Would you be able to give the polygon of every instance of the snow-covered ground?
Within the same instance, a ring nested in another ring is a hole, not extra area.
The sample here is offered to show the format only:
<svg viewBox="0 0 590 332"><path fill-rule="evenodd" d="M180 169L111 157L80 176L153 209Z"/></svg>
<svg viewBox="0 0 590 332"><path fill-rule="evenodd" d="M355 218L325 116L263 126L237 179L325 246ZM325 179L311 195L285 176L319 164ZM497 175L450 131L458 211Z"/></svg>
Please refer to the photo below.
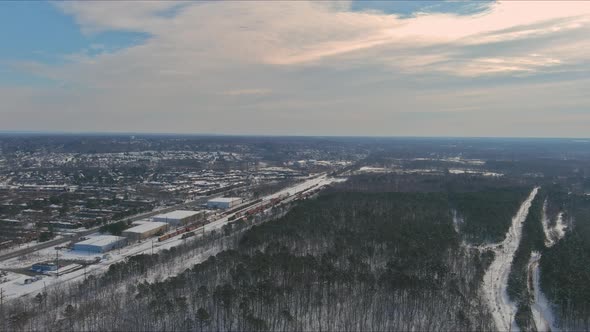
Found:
<svg viewBox="0 0 590 332"><path fill-rule="evenodd" d="M555 323L555 318L553 314L552 306L540 289L540 273L539 262L542 255L538 252L532 252L528 267L529 278L529 282L532 281L532 285L528 286L534 288L531 290L534 297L531 307L536 328L537 331L552 331L554 332L559 331Z"/></svg>
<svg viewBox="0 0 590 332"><path fill-rule="evenodd" d="M359 169L360 174L361 173L384 173L391 172L392 170L388 168L380 167L376 167L364 166Z"/></svg>
<svg viewBox="0 0 590 332"><path fill-rule="evenodd" d="M534 295L533 302L531 307L535 324L538 331L558 331L553 313L552 306L540 288L540 273L539 262L542 255L538 252L533 252L528 265L528 277L529 283L532 281L532 285L528 284ZM563 218L563 212L559 212L555 225L551 228L550 223L550 219L547 213L547 200L545 200L542 213L542 224L545 236L545 245L548 249L554 245L564 237L567 226Z"/></svg>
<svg viewBox="0 0 590 332"><path fill-rule="evenodd" d="M453 227L456 233L460 234L460 228L464 221L462 217L460 217L458 211L453 209L451 212L452 213L453 223Z"/></svg>
<svg viewBox="0 0 590 332"><path fill-rule="evenodd" d="M563 218L563 212L560 212L558 215L555 227L554 228L555 233L557 237L557 238L556 242L560 240L565 236L565 232L567 228L567 224Z"/></svg>
<svg viewBox="0 0 590 332"><path fill-rule="evenodd" d="M530 207L539 189L537 186L532 190L527 199L523 202L515 216L513 217L511 226L500 246L493 248L495 255L494 260L486 272L484 277L482 290L485 299L489 307L497 329L501 331L518 331L514 318L517 309L516 304L510 300L507 291L508 278L514 255L519 245L522 232L522 225L526 218Z"/></svg>
<svg viewBox="0 0 590 332"><path fill-rule="evenodd" d="M29 268L32 264L41 262L54 260L58 258L61 260L72 260L91 261L95 260L96 256L101 256L101 254L79 251L75 251L63 248L59 250L54 249L54 247L50 247L33 252L28 254L13 258L0 262L0 268L9 269L18 269ZM89 237L97 236L100 234L97 233L86 236Z"/></svg>
<svg viewBox="0 0 590 332"><path fill-rule="evenodd" d="M550 225L550 219L546 211L548 203L546 199L543 206L542 217L542 224L545 236L545 247L551 247L565 236L565 233L567 226L563 218L563 212L559 212L557 218L555 225L552 228Z"/></svg>
<svg viewBox="0 0 590 332"><path fill-rule="evenodd" d="M8 254L15 251L31 247L33 247L42 243L37 240L36 240L24 243L15 245L8 248L0 249L0 255ZM61 235L56 235L53 239L53 240L63 238L63 235L59 234Z"/></svg>
<svg viewBox="0 0 590 332"><path fill-rule="evenodd" d="M0 273L0 287L4 287L5 282L6 283L9 283L21 277L22 275L15 273L7 271L3 271L5 272Z"/></svg>
<svg viewBox="0 0 590 332"><path fill-rule="evenodd" d="M503 176L503 174L501 173L492 172L476 170L464 169L449 169L449 173L454 174L470 174L487 176L498 177Z"/></svg>
<svg viewBox="0 0 590 332"><path fill-rule="evenodd" d="M9 299L37 293L43 290L44 287L49 287L72 281L82 280L84 275L99 274L107 271L110 265L123 260L128 257L146 252L151 252L152 246L151 238L149 241L145 241L137 244L114 250L108 253L108 259L103 259L97 264L90 265L85 269L78 270L58 277L45 277L41 280L29 284L25 284L25 280L31 277L22 275L10 282L2 285L5 293L5 298ZM22 268L29 267L34 263L46 260L52 260L56 258L56 250L50 248L41 250L33 254L35 256L24 259L16 258L2 262L2 267L7 268ZM60 259L78 259L93 260L98 256L102 256L102 254L63 249L58 251ZM153 249L154 253L164 249L168 249L179 244L183 241L180 237L176 237L163 242L153 241Z"/></svg>
<svg viewBox="0 0 590 332"><path fill-rule="evenodd" d="M97 264L89 265L86 269L82 269L56 277L47 276L38 281L26 285L24 280L31 277L20 274L9 272L10 279L0 285L4 292L5 299L15 298L40 292L46 287L52 287L74 281L80 281L86 276L92 274L96 275L106 272L111 264L122 261L128 257L144 253L156 253L161 250L177 246L184 241L190 241L194 239L183 240L179 235L170 239L160 242L153 238L108 252L108 259L103 259ZM32 264L43 261L55 260L57 253L60 260L70 259L75 260L94 260L98 256L102 257L102 254L77 251L66 249L55 250L54 248L48 248L23 256L14 258L0 262L0 268L11 269L29 268ZM287 193L294 195L299 192L313 187L313 189L339 181L344 181L344 179L329 178L325 173L318 176L314 176L302 182L274 193L263 198L263 202ZM178 274L188 267L198 263L217 253L218 249L210 248L188 259L164 274L155 273L148 276L148 280L155 280ZM202 232L207 233L221 228L228 223L228 216L224 216L204 226Z"/></svg>

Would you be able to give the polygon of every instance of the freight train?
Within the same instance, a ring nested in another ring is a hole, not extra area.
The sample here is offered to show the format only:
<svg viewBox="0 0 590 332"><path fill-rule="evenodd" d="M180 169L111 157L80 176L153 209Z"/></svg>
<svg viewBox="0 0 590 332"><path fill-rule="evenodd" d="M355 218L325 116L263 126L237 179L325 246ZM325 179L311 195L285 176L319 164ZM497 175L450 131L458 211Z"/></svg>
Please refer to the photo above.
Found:
<svg viewBox="0 0 590 332"><path fill-rule="evenodd" d="M158 241L161 242L171 238L178 235L194 231L195 230L200 227L204 226L207 222L206 221L202 221L197 223L191 224L177 229L172 232L163 235L159 237L158 236Z"/></svg>
<svg viewBox="0 0 590 332"><path fill-rule="evenodd" d="M228 216L228 221L232 221L240 218L244 218L252 216L262 212L265 210L278 205L287 198L292 195L288 192L279 195L269 200L263 201L263 199L258 199L227 211L223 213L224 216ZM158 238L159 242L169 239L178 235L185 234L189 236L183 235L182 239L192 236L187 234L209 222L209 221L202 222L189 225L179 228L172 232L163 235ZM310 193L310 190L317 186L317 184L298 194L298 199L301 193ZM312 191L314 193L320 190L319 188ZM244 212L242 211L249 207L253 207Z"/></svg>

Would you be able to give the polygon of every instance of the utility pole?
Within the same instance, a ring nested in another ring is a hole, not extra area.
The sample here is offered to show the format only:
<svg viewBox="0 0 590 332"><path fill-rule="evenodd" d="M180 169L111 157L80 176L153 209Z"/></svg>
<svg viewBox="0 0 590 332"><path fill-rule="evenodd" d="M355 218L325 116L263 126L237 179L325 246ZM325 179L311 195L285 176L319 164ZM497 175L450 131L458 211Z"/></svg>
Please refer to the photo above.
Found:
<svg viewBox="0 0 590 332"><path fill-rule="evenodd" d="M154 247L154 241L152 237L151 242L151 253L153 256L154 251L153 253Z"/></svg>
<svg viewBox="0 0 590 332"><path fill-rule="evenodd" d="M59 278L59 251L60 250L56 249L56 268L57 266L56 274L56 278Z"/></svg>

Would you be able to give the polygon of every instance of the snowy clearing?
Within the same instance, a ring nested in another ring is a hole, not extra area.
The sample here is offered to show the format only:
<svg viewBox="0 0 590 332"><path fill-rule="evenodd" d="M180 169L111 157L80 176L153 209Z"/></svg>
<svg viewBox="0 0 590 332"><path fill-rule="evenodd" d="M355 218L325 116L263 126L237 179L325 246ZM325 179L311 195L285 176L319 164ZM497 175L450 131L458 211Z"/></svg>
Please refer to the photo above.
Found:
<svg viewBox="0 0 590 332"><path fill-rule="evenodd" d="M555 318L553 314L552 306L540 289L540 273L539 262L541 258L541 254L538 252L532 252L528 267L529 281L529 288L533 288L531 293L533 294L534 298L531 307L536 328L537 331L559 331L555 324Z"/></svg>
<svg viewBox="0 0 590 332"><path fill-rule="evenodd" d="M517 331L519 330L515 323L514 318L517 309L515 304L509 298L507 291L507 284L513 258L520 242L522 231L522 225L526 218L530 207L539 189L537 186L531 192L526 200L522 204L517 213L512 219L512 224L504 240L501 245L492 249L495 254L494 260L486 272L484 277L482 291L498 330L507 331Z"/></svg>

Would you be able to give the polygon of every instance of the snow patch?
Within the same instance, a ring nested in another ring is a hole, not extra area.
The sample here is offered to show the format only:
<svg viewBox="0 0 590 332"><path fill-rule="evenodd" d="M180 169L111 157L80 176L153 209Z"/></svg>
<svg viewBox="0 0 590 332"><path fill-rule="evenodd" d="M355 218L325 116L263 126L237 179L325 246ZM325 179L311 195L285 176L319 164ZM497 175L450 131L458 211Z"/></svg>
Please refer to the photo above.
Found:
<svg viewBox="0 0 590 332"><path fill-rule="evenodd" d="M460 226L464 221L462 217L460 217L457 211L458 210L453 209L452 211L453 227L456 233L459 233L460 231Z"/></svg>
<svg viewBox="0 0 590 332"><path fill-rule="evenodd" d="M470 174L486 176L493 177L500 177L504 175L501 173L474 170L466 169L449 169L449 173L452 174Z"/></svg>
<svg viewBox="0 0 590 332"><path fill-rule="evenodd" d="M546 198L543 205L542 218L542 225L545 236L545 247L551 247L565 236L565 232L567 228L567 225L563 218L563 212L559 212L555 225L556 226L550 227L550 219L547 214L547 205L548 203Z"/></svg>
<svg viewBox="0 0 590 332"><path fill-rule="evenodd" d="M377 167L364 166L359 169L359 172L370 173L385 173L391 171L391 170L387 168Z"/></svg>

